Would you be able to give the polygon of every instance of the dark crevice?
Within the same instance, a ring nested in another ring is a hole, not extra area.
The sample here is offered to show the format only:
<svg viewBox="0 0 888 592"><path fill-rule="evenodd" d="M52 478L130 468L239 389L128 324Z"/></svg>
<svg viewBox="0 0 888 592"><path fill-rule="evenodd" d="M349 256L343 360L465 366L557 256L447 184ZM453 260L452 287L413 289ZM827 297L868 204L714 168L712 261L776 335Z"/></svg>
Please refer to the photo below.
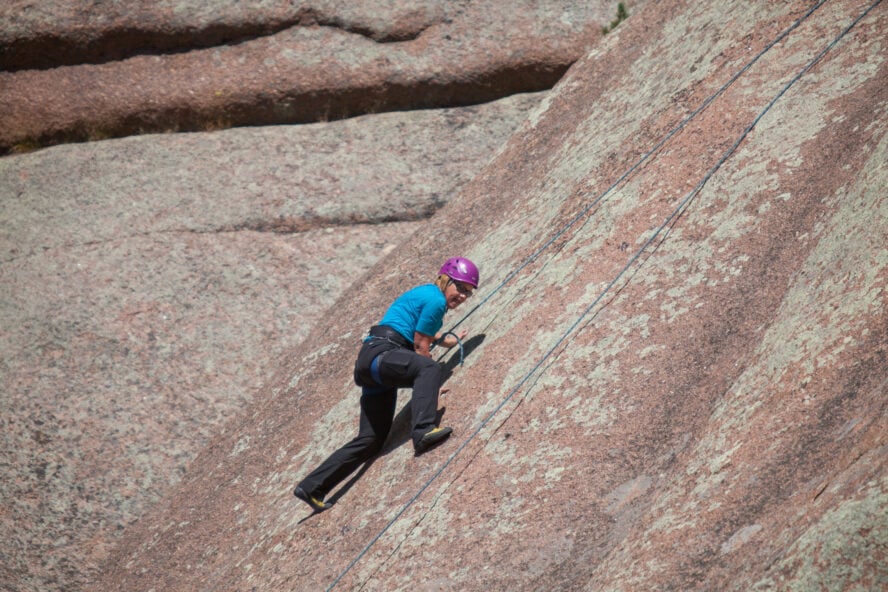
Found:
<svg viewBox="0 0 888 592"><path fill-rule="evenodd" d="M372 217L355 214L341 218L307 217L299 216L249 220L235 225L228 226L215 230L192 232L205 233L243 232L247 231L264 233L287 234L297 234L324 229L365 225L372 226L385 224L422 221L432 217L439 208L432 203L424 207L406 210L400 213L379 217Z"/></svg>
<svg viewBox="0 0 888 592"><path fill-rule="evenodd" d="M427 27L428 23L418 28L384 32L336 17L321 14L312 9L302 9L292 18L262 23L219 23L200 28L189 28L178 30L152 30L136 25L122 25L105 31L93 37L84 38L71 31L71 35L46 33L0 45L0 71L14 71L32 69L49 69L61 66L107 63L141 55L158 55L183 53L195 50L242 43L276 34L294 27L329 27L365 37L379 43L392 43L415 40Z"/></svg>
<svg viewBox="0 0 888 592"><path fill-rule="evenodd" d="M259 95L248 101L235 102L212 108L193 108L189 105L177 105L134 113L110 122L105 122L99 127L90 122L82 122L74 126L17 142L43 147L66 143L74 143L152 133L179 132L196 132L241 127L316 123L338 120L362 115L398 111L462 107L486 103L517 94L550 90L569 68L571 64L531 64L504 68L484 76L454 81L429 81L413 84L382 83L374 86L311 92L302 94ZM12 153L12 146L0 146L0 155Z"/></svg>
<svg viewBox="0 0 888 592"><path fill-rule="evenodd" d="M44 254L48 251L54 250L69 251L76 248L86 248L122 242L134 238L148 238L164 235L184 234L189 235L218 235L242 232L249 232L279 234L299 234L333 228L346 228L365 225L372 226L395 223L418 222L429 219L441 206L429 203L427 206L406 210L397 214L377 217L354 215L335 218L304 216L280 217L268 219L253 219L238 223L215 228L174 228L136 233L128 235L95 240L65 243L51 246L38 246L25 253L21 253L16 250L10 252L10 256L0 261L0 265L13 263L17 261Z"/></svg>

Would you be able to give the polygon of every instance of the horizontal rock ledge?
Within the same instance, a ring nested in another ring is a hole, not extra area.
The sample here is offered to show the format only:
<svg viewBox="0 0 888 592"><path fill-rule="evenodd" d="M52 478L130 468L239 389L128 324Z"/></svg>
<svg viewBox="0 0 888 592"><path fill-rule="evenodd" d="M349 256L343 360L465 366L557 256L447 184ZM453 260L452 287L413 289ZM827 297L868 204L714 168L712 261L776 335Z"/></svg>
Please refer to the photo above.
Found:
<svg viewBox="0 0 888 592"><path fill-rule="evenodd" d="M137 20L138 12L108 16L109 26L104 31L79 15L62 15L54 29L46 22L4 11L12 16L0 33L0 58L10 71L0 73L0 154L22 152L61 143L88 141L145 133L214 130L242 126L317 122L388 111L468 106L520 93L549 90L575 61L597 43L614 10L609 3L560 0L543 9L520 3L507 13L488 2L448 3L428 1L410 9L391 7L376 16L370 10L332 3L327 13L316 7L292 14L267 11L237 20L224 0L219 0L219 16L196 14L189 25L181 16L157 14L162 10L145 8L145 19ZM56 62L62 53L67 61L108 59L128 55L125 59L96 64L64 65L49 69L16 69L29 66L14 56L29 45L43 66ZM183 45L190 36L195 46L190 52ZM379 42L406 39L396 44Z"/></svg>
<svg viewBox="0 0 888 592"><path fill-rule="evenodd" d="M73 108L66 114L61 104L54 121L37 118L42 106L20 103L12 108L23 116L17 126L11 111L0 115L0 155L53 145L100 140L152 133L211 131L236 127L301 124L338 120L367 114L422 109L450 108L484 104L514 95L549 90L559 80L569 65L552 65L505 68L472 80L446 81L430 81L413 85L385 82L362 88L336 88L245 91L227 100L177 99L166 102L136 97L131 89L114 89L129 96L121 101L86 95L66 102ZM127 108L141 103L141 108Z"/></svg>
<svg viewBox="0 0 888 592"><path fill-rule="evenodd" d="M312 9L302 9L293 16L245 21L237 20L202 24L151 22L147 23L131 18L124 18L110 27L87 26L58 29L53 27L32 32L22 38L0 39L0 71L15 71L32 69L43 70L64 66L105 63L122 60L139 55L157 55L184 52L238 43L275 34L290 28L317 26L329 27L362 36L380 43L400 42L414 39L431 24L425 20L410 23L405 27L390 29L379 29L370 24L350 21L335 15L324 14Z"/></svg>

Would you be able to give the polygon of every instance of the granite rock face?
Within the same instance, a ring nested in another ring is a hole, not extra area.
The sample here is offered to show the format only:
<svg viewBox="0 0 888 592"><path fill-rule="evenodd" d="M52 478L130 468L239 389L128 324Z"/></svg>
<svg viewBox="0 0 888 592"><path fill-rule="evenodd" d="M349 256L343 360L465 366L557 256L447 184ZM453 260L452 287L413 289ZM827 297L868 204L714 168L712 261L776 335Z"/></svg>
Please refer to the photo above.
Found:
<svg viewBox="0 0 888 592"><path fill-rule="evenodd" d="M324 124L238 129L207 133L144 136L59 147L0 159L0 441L2 511L0 518L1 583L19 591L77 590L95 573L115 538L182 477L191 458L225 422L252 401L286 352L302 340L316 320L381 257L389 255L480 168L543 97L529 93L474 107L374 115Z"/></svg>
<svg viewBox="0 0 888 592"><path fill-rule="evenodd" d="M0 70L0 124L0 151L20 151L62 142L90 140L149 132L215 130L236 126L315 122L384 111L462 106L492 101L512 94L548 90L601 36L602 26L615 16L617 2L566 0L509 2L508 9L495 0L444 0L365 2L315 0L308 2L167 1L114 3L94 1L43 3L15 0L0 7Z"/></svg>
<svg viewBox="0 0 888 592"><path fill-rule="evenodd" d="M888 66L884 49L888 12L877 2L669 2L650 3L577 63L501 151L433 220L435 232L419 233L376 267L286 356L254 406L231 421L201 453L175 492L124 533L92 590L674 590L883 590L888 546L886 412L888 236ZM470 307L455 312L446 325L471 329L464 366L445 356L451 391L440 401L455 437L435 451L414 459L401 415L384 453L334 497L334 508L314 517L290 492L295 483L356 430L357 404L350 367L360 336L401 289L424 280L446 254L463 253L481 264L482 285Z"/></svg>
<svg viewBox="0 0 888 592"><path fill-rule="evenodd" d="M323 0L283 2L256 1L248 3L225 0L130 2L124 3L89 0L35 3L29 0L8 0L0 9L3 25L0 29L0 65L4 70L45 69L61 66L114 61L145 53L170 53L228 44L270 34L298 26L328 26L359 34L381 43L414 39L428 27L447 22L464 2L443 3L435 0L409 3L393 2L344 2L340 0Z"/></svg>

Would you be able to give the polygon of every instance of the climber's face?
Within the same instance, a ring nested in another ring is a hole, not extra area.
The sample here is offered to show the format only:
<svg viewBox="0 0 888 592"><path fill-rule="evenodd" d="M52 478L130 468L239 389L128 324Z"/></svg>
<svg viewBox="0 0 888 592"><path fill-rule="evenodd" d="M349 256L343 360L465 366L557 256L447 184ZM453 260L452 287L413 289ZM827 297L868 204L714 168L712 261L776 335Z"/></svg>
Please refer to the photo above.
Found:
<svg viewBox="0 0 888 592"><path fill-rule="evenodd" d="M455 309L473 294L474 287L468 284L454 280L450 280L447 285L444 291L448 309Z"/></svg>

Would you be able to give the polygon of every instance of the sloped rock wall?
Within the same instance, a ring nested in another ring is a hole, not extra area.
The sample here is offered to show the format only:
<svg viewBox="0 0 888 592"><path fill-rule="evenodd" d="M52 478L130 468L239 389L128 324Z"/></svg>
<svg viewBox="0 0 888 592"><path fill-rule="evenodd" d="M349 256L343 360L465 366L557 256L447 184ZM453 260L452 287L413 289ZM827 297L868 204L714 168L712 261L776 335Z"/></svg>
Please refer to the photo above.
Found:
<svg viewBox="0 0 888 592"><path fill-rule="evenodd" d="M370 116L325 124L141 137L61 147L0 159L0 443L3 510L0 514L1 583L20 591L75 590L96 570L116 536L180 479L190 460L223 423L249 403L287 351L300 341L342 292L380 258L388 256L478 170L543 97L530 93L475 107Z"/></svg>
<svg viewBox="0 0 888 592"><path fill-rule="evenodd" d="M284 362L263 403L234 421L203 453L174 496L124 536L95 590L338 589L388 590L700 590L881 589L886 581L886 396L888 217L884 195L888 149L888 72L883 51L888 12L869 2L673 2L652 3L569 71L539 112L435 220L436 230L453 238L444 250L433 237L412 241L345 295L336 308L348 312L320 323ZM357 413L349 367L359 338L401 288L427 278L443 256L459 252L481 264L483 286L467 316L450 319L473 331L464 367L446 358L452 392L443 398L444 421L456 429L451 442L416 460L397 429L383 455L334 497L334 509L313 517L289 492L296 481L354 432ZM846 35L842 31L871 9Z"/></svg>

